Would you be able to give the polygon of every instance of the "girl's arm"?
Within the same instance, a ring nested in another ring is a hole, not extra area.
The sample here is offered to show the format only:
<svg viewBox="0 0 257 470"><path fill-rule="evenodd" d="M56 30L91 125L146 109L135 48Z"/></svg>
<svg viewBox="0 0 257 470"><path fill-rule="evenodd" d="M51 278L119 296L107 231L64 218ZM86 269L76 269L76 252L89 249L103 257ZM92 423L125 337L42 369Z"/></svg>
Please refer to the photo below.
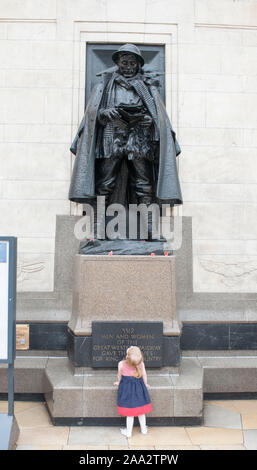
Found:
<svg viewBox="0 0 257 470"><path fill-rule="evenodd" d="M121 360L118 364L118 367L117 380L118 381L114 382L115 383L113 384L118 386L120 382L122 375L121 371L122 367L122 362Z"/></svg>
<svg viewBox="0 0 257 470"><path fill-rule="evenodd" d="M147 382L147 375L144 363L142 361L142 377L147 388L149 388L149 386Z"/></svg>

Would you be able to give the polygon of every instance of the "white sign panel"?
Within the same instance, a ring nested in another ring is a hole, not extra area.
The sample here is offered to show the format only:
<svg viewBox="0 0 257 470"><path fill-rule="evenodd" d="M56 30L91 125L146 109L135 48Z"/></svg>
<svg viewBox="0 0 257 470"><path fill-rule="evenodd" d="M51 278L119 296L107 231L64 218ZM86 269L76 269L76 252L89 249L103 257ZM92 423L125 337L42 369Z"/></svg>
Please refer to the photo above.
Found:
<svg viewBox="0 0 257 470"><path fill-rule="evenodd" d="M0 241L0 360L8 360L8 313L9 281L9 241Z"/></svg>

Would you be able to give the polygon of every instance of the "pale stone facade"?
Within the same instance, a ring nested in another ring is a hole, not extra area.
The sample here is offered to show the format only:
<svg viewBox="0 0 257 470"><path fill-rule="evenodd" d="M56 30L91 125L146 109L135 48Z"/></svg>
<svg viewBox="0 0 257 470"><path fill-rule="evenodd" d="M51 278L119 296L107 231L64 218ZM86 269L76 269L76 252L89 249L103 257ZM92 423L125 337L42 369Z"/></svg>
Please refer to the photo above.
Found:
<svg viewBox="0 0 257 470"><path fill-rule="evenodd" d="M20 291L52 291L53 287L55 223L57 214L79 214L80 208L67 200L72 163L69 147L73 136L83 113L85 81L85 54L87 42L126 42L164 44L166 53L166 106L183 152L179 159L179 173L184 198L183 215L193 217L194 291L199 292L257 292L257 162L256 157L257 135L257 0L103 0L0 0L0 93L1 109L0 132L1 161L0 178L0 235L14 235L19 238L18 287Z"/></svg>

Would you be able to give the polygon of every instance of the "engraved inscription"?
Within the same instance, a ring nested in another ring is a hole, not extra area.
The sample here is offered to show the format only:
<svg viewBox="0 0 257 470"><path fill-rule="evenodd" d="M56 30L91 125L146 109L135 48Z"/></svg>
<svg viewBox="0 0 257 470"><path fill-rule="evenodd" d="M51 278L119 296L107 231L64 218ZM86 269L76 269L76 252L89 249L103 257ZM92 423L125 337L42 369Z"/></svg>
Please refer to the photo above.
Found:
<svg viewBox="0 0 257 470"><path fill-rule="evenodd" d="M139 346L143 353L145 363L149 367L162 367L162 344L163 326L162 322L92 322L92 335L93 339L92 350L92 363L93 367L116 367L118 362L126 357L126 349L132 345Z"/></svg>

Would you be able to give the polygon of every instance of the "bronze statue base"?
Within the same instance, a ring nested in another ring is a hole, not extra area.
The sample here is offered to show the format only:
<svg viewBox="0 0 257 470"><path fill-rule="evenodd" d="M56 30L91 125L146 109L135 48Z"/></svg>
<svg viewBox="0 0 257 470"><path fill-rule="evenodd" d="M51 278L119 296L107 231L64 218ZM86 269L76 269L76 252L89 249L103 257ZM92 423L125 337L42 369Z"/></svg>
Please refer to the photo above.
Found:
<svg viewBox="0 0 257 470"><path fill-rule="evenodd" d="M90 255L150 255L167 256L172 254L172 251L165 251L165 239L153 241L123 239L109 240L105 239L103 240L95 239L93 240L87 240L80 243L79 254Z"/></svg>

